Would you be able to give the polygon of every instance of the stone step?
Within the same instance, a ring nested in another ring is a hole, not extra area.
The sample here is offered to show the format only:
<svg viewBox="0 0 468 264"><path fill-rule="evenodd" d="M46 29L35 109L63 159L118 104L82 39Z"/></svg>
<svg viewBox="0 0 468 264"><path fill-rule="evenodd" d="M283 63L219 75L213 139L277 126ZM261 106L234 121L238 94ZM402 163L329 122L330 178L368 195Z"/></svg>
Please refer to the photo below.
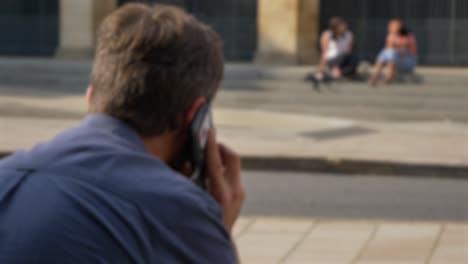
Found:
<svg viewBox="0 0 468 264"><path fill-rule="evenodd" d="M303 105L291 103L278 105L272 104L257 104L254 106L247 104L242 105L242 104L230 102L225 102L221 101L215 105L230 108L234 108L262 110L280 112L296 113L300 114L321 115L329 117L352 118L350 119L380 121L384 120L391 121L428 121L437 120L435 121L445 120L468 123L468 111L449 111L442 109L413 109L409 110L405 108L398 107L390 108L382 108L354 105L356 106L337 106L333 105L325 106L326 105L304 107Z"/></svg>

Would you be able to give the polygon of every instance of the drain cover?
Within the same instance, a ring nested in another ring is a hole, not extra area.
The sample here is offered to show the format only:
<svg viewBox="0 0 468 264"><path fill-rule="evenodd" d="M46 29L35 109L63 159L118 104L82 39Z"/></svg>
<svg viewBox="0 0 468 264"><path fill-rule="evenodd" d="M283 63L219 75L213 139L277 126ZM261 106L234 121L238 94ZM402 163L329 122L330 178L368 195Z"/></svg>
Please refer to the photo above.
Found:
<svg viewBox="0 0 468 264"><path fill-rule="evenodd" d="M337 128L322 130L318 131L306 132L301 133L301 135L308 138L312 138L318 140L330 140L348 137L363 135L373 133L377 132L376 131L365 127L355 126L349 126L351 127Z"/></svg>

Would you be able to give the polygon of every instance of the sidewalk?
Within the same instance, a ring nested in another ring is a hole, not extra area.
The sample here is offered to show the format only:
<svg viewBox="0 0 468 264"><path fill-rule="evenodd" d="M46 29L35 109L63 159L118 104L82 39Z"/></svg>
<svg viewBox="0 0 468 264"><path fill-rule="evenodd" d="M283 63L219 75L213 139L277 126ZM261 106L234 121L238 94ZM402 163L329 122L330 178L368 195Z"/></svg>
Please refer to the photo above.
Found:
<svg viewBox="0 0 468 264"><path fill-rule="evenodd" d="M243 263L250 264L268 264L277 263L298 264L302 263L307 264L404 264L461 264L468 263L468 224L462 223L371 221L356 221L317 219L254 218L240 218L235 228L234 233Z"/></svg>
<svg viewBox="0 0 468 264"><path fill-rule="evenodd" d="M394 174L432 176L468 177L468 125L448 122L417 122L407 123L355 121L344 119L270 112L233 109L217 109L215 116L221 139L233 146L245 157L249 157L246 166L261 169L265 167L273 169L335 172L369 174Z"/></svg>
<svg viewBox="0 0 468 264"><path fill-rule="evenodd" d="M423 174L429 176L468 177L468 125L456 124L448 122L394 123L361 122L335 118L329 118L260 111L214 108L214 121L217 127L220 140L232 146L244 157L246 168L255 169L271 169L317 171L374 174ZM0 117L0 152L9 152L17 149L28 148L41 141L47 140L62 130L77 124L80 116L84 115L84 107L81 97L69 98L43 99L23 99L21 102L32 108L23 111L41 112L45 108L47 113L61 113L60 106L66 111L76 114L76 118L65 119L53 117L46 118L28 117ZM10 104L18 108L20 103L9 98Z"/></svg>

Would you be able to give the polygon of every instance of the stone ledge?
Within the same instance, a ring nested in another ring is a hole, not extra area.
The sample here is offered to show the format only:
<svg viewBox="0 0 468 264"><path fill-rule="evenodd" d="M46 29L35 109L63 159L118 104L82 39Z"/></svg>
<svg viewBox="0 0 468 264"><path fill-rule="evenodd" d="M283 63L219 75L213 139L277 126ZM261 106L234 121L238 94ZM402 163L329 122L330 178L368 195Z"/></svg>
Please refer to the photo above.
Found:
<svg viewBox="0 0 468 264"><path fill-rule="evenodd" d="M56 52L55 57L59 59L92 59L94 56L94 48L58 48Z"/></svg>
<svg viewBox="0 0 468 264"><path fill-rule="evenodd" d="M242 158L243 170L272 171L286 171L322 173L330 173L347 175L372 176L389 176L414 177L437 178L468 179L468 166L455 166L432 164L415 164L392 162L379 161L349 160L332 160L325 158L307 158L277 157L243 156ZM0 151L0 159L5 157L11 154L11 152L5 151Z"/></svg>

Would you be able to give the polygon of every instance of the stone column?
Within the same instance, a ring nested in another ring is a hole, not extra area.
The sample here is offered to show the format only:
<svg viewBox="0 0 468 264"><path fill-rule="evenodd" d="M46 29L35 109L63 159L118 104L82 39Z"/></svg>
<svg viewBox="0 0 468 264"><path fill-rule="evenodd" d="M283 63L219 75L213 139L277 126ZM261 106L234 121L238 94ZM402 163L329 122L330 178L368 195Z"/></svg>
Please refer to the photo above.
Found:
<svg viewBox="0 0 468 264"><path fill-rule="evenodd" d="M318 63L320 57L319 50L320 28L320 0L301 0L299 4L298 25L298 39L297 54L298 64L311 64Z"/></svg>
<svg viewBox="0 0 468 264"><path fill-rule="evenodd" d="M69 58L92 58L94 50L96 29L104 17L117 7L117 0L60 0L59 27L59 46L56 53L56 57Z"/></svg>
<svg viewBox="0 0 468 264"><path fill-rule="evenodd" d="M317 52L319 33L319 6L320 0L258 0L258 49L256 59L257 63L280 64L309 64L317 62L318 58Z"/></svg>

